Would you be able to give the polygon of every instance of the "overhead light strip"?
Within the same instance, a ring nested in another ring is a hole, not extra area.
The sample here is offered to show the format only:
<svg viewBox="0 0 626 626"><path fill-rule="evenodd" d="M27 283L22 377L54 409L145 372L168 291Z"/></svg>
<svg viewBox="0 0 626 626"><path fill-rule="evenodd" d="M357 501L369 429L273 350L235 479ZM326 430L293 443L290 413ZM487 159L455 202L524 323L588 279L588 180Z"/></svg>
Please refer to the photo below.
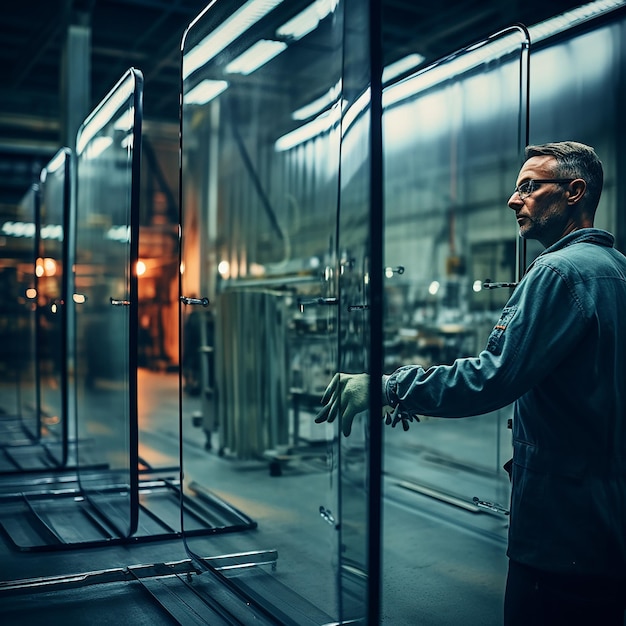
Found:
<svg viewBox="0 0 626 626"><path fill-rule="evenodd" d="M44 169L41 173L51 174L65 164L68 154L65 149L60 149Z"/></svg>
<svg viewBox="0 0 626 626"><path fill-rule="evenodd" d="M434 86L442 83L446 80L463 74L469 70L491 59L499 57L519 47L520 43L519 34L510 34L487 45L483 45L453 58L443 63L430 66L407 78L384 88L383 93L383 109Z"/></svg>
<svg viewBox="0 0 626 626"><path fill-rule="evenodd" d="M383 83L386 83L400 75L412 69L414 69L422 63L426 59L423 55L416 53L412 53L390 64L383 69L382 79Z"/></svg>
<svg viewBox="0 0 626 626"><path fill-rule="evenodd" d="M310 118L328 108L333 104L338 101L341 95L342 85L342 81L340 80L324 94L318 98L301 107L292 113L292 119L302 121Z"/></svg>
<svg viewBox="0 0 626 626"><path fill-rule="evenodd" d="M124 84L121 84L111 92L108 98L88 117L80 131L76 149L79 156L86 146L113 118L129 99L133 92L134 86L134 81L125 80Z"/></svg>
<svg viewBox="0 0 626 626"><path fill-rule="evenodd" d="M274 147L277 152L286 151L300 144L329 132L334 128L338 126L341 115L341 109L338 105L319 115L315 118L281 137L275 142Z"/></svg>
<svg viewBox="0 0 626 626"><path fill-rule="evenodd" d="M245 4L220 25L209 33L201 42L184 55L182 77L186 78L213 58L245 32L280 4L284 0L250 0Z"/></svg>
<svg viewBox="0 0 626 626"><path fill-rule="evenodd" d="M610 12L626 5L626 0L598 0L595 2L591 2L544 21L528 28L531 38L531 42L535 42L540 41L606 13Z"/></svg>
<svg viewBox="0 0 626 626"><path fill-rule="evenodd" d="M414 95L428 88L454 76L459 76L468 70L481 64L506 52L508 47L515 44L514 35L509 35L487 46L480 46L441 65L435 65L424 69L406 79L385 88L383 92L383 108L387 107ZM549 19L529 28L531 42L535 42L557 34L575 26L626 5L626 0L598 0Z"/></svg>
<svg viewBox="0 0 626 626"><path fill-rule="evenodd" d="M243 53L230 62L225 68L226 73L248 75L267 63L288 47L284 42L262 39L254 44Z"/></svg>
<svg viewBox="0 0 626 626"><path fill-rule="evenodd" d="M228 87L228 82L221 80L213 80L205 79L183 96L184 104L186 105L191 104L200 105L205 104L216 97Z"/></svg>
<svg viewBox="0 0 626 626"><path fill-rule="evenodd" d="M277 36L282 37L296 41L302 38L317 28L320 22L333 12L337 6L339 0L317 0L294 17L278 28L276 32Z"/></svg>

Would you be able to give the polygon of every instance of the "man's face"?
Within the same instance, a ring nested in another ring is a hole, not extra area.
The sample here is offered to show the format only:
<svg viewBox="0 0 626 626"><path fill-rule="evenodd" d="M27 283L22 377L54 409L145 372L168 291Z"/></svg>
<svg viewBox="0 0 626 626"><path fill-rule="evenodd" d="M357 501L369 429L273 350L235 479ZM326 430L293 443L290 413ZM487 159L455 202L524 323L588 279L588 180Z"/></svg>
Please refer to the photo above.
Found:
<svg viewBox="0 0 626 626"><path fill-rule="evenodd" d="M508 206L515 211L521 237L540 241L545 247L549 247L567 233L572 225L567 200L569 192L567 184L553 183L536 184L529 195L521 194L515 191L508 201ZM556 161L552 156L536 156L528 159L521 168L516 183L517 187L530 180L552 179L557 178L554 172Z"/></svg>

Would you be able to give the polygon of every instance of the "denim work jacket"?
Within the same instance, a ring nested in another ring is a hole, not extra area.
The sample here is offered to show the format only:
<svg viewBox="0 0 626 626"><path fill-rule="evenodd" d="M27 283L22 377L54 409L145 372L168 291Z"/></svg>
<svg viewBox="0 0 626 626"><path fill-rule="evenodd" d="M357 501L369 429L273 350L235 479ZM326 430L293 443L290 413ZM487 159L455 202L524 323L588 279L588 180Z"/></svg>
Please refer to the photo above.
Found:
<svg viewBox="0 0 626 626"><path fill-rule="evenodd" d="M457 359L453 364L434 366L426 370L419 366L403 366L383 380L383 396L387 403L421 415L451 418L482 414L515 402L513 428L513 464L508 556L517 561L547 571L626 578L626 258L613 248L614 238L609 232L589 227L572 232L538 256L511 295L489 337L485 349L476 357Z"/></svg>

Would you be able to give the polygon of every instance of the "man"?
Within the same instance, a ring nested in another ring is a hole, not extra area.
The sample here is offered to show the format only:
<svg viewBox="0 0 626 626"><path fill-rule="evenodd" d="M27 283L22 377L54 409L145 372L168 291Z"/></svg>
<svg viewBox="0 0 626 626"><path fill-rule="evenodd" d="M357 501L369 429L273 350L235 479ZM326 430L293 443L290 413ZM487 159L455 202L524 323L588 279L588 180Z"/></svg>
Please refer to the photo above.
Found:
<svg viewBox="0 0 626 626"><path fill-rule="evenodd" d="M568 141L527 147L514 192L507 203L515 213L521 237L537 240L547 248L529 267L502 312L481 354L424 370L419 365L404 366L383 379L383 398L405 425L412 416L463 417L485 413L514 402L512 484L508 551L509 565L504 611L506 625L581 624L623 625L626 600L626 320L626 258L613 248L614 236L593 226L603 183L603 167L592 147ZM315 421L333 421L339 408L344 435L349 435L355 414L368 409L369 375L337 374L322 397L323 408Z"/></svg>

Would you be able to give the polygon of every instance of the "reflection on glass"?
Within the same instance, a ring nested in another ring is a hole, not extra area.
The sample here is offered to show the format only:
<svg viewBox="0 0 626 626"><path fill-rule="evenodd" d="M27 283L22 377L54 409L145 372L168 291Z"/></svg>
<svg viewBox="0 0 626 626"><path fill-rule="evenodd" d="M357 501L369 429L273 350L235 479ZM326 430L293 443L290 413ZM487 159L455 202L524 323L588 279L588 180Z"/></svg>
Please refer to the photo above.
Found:
<svg viewBox="0 0 626 626"><path fill-rule="evenodd" d="M385 267L404 267L402 273L391 272L385 279L385 373L410 363L439 364L479 353L511 292L509 288L483 289L486 281L515 283L517 270L517 227L506 204L518 170L527 132L525 112L526 93L520 91L527 64L525 33L512 29L386 88L384 96L385 222ZM511 439L506 423L512 412L509 407L489 414L462 420L425 418L407 430L385 428L385 516L383 598L385 613L392 623L401 623L408 577L416 588L430 588L430 593L416 595L409 607L416 624L436 612L442 623L499 623L505 570L506 515L480 508L477 500L509 506L509 480L502 466L511 456ZM394 533L407 518L397 503L412 508L410 535L400 538ZM440 599L452 589L472 597L472 602L451 603ZM480 550L468 530L488 538ZM410 545L410 559L403 555L402 544ZM480 552L473 560L466 557L473 549Z"/></svg>
<svg viewBox="0 0 626 626"><path fill-rule="evenodd" d="M373 353L371 344L371 326L376 318L372 311L373 305L370 290L372 259L376 258L371 246L379 244L380 232L371 233L370 213L373 209L370 181L380 163L380 155L370 155L372 132L371 101L381 95L372 92L370 85L370 54L367 3L348 3L345 18L344 65L342 102L344 106L341 128L340 195L338 218L338 277L339 299L338 322L338 371L344 373L370 372ZM372 492L370 480L379 481L379 476L370 476L371 457L381 452L370 448L370 416L368 411L356 415L350 436L339 435L338 478L340 487L339 500L341 515L341 551L339 557L339 589L343 619L375 620L378 612L378 571L370 571L371 555L370 550L378 552L377 529L370 528L370 497ZM378 500L372 505L380 507Z"/></svg>
<svg viewBox="0 0 626 626"><path fill-rule="evenodd" d="M37 410L36 357L36 324L35 309L37 286L34 263L36 240L36 218L39 200L39 185L33 185L26 192L19 202L15 212L3 216L0 226L0 233L8 242L9 257L0 269L0 284L2 296L0 300L0 366L3 370L0 379L0 409L2 413L0 424L3 445L21 445L40 441L40 422Z"/></svg>
<svg viewBox="0 0 626 626"><path fill-rule="evenodd" d="M36 270L38 281L37 331L38 337L39 398L43 440L49 454L58 465L63 465L67 462L69 429L67 383L67 352L68 268L68 218L70 210L70 151L62 148L42 171L40 179L40 192L39 231Z"/></svg>
<svg viewBox="0 0 626 626"><path fill-rule="evenodd" d="M75 272L76 396L79 473L81 488L120 536L130 536L137 526L137 408L136 404L137 312L137 286L135 269L137 258L139 144L141 136L141 110L143 79L138 71L131 69L80 127L77 139L77 200Z"/></svg>
<svg viewBox="0 0 626 626"><path fill-rule="evenodd" d="M232 580L244 592L264 583L264 576L272 577L291 598L293 612L303 606L318 624L364 617L367 601L363 580L367 575L364 547L367 539L365 470L366 460L362 438L343 450L337 424L314 424L321 396L339 364L351 362L352 355L341 361L340 352L357 353L339 337L337 296L341 288L362 303L367 240L366 134L362 126L352 131L353 145L345 159L340 156L345 113L367 89L366 3L352 3L354 39L346 44L343 2L298 2L298 12L268 10L251 23L238 19L252 3L216 2L189 27L183 43L182 180L182 296L210 298L209 308L183 306L182 362L188 362L187 352L199 348L202 376L200 398L184 391L181 411L183 446L184 489L191 492L195 483L214 491L255 519L259 528L253 536L237 536L237 550L278 550L277 571L233 573ZM187 549L198 559L230 550L227 536L210 543L185 531ZM283 42L272 48L274 56L256 68L237 66L260 41ZM337 229L339 212L349 232L341 246L358 260L352 273L342 279ZM368 323L362 310L340 329L347 340L354 326L363 335ZM353 581L351 596L343 596L339 583L344 559ZM354 65L348 88L343 77L343 63ZM216 37L226 27L231 36L217 48ZM367 351L360 350L354 366L366 366ZM339 474L347 467L350 475L345 489ZM204 429L190 428L194 414ZM184 531L192 527L193 519L184 517ZM209 450L198 456L198 444ZM265 603L278 601L265 593Z"/></svg>

